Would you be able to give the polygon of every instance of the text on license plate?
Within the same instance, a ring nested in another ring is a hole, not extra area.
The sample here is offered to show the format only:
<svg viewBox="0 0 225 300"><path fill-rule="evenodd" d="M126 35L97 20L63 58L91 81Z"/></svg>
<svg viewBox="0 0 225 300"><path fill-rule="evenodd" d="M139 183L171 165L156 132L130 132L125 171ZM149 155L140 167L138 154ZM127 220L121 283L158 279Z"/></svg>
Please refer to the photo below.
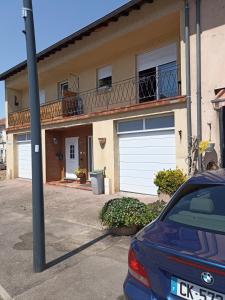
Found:
<svg viewBox="0 0 225 300"><path fill-rule="evenodd" d="M225 300L225 295L216 292L205 288L186 281L173 277L171 279L171 293L180 297L184 299L191 300Z"/></svg>

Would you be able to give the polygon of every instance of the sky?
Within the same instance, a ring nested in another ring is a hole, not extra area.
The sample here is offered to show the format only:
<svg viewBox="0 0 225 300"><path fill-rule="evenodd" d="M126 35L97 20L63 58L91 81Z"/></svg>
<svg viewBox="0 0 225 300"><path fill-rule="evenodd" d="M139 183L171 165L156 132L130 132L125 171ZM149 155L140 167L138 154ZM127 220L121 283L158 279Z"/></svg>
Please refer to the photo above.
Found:
<svg viewBox="0 0 225 300"><path fill-rule="evenodd" d="M46 48L52 44L80 29L129 1L130 0L33 0L33 9L35 26L36 42L37 53L38 52ZM22 30L24 30L24 22L21 15L22 7L22 0L0 0L0 38L1 42L0 47L0 73L5 71L26 59L26 50L25 39ZM4 103L5 99L4 88L4 83L0 81L0 118L5 117Z"/></svg>

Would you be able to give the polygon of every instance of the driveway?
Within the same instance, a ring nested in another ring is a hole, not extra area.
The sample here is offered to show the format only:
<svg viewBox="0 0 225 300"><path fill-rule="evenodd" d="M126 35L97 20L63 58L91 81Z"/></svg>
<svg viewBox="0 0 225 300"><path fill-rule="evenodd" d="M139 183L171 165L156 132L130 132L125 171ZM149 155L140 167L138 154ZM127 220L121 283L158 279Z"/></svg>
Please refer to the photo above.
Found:
<svg viewBox="0 0 225 300"><path fill-rule="evenodd" d="M98 220L99 211L105 202L113 197L104 195L96 196L92 192L45 185L46 246L47 268L44 272L38 274L32 273L32 226L31 203L31 182L19 180L4 181L0 182L0 285L0 298L22 300L30 299L39 300L76 299L117 300L122 299L122 284L127 272L127 254L130 241L130 237L114 237L106 235Z"/></svg>

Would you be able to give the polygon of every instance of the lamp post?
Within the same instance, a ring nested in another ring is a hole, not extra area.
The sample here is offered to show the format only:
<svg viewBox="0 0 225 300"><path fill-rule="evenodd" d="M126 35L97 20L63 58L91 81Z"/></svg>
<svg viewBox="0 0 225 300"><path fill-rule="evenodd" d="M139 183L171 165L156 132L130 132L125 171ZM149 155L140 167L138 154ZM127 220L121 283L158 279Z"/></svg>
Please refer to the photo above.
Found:
<svg viewBox="0 0 225 300"><path fill-rule="evenodd" d="M32 4L32 0L23 0L23 7L22 12L25 24L25 31L27 55L27 68L28 72L29 94L30 105L31 121L31 130L32 164L32 197L33 231L33 266L34 272L40 272L44 270L46 261L45 256L45 243L44 208L43 183L42 166L42 154L41 135L40 112L40 106L39 93L37 69L36 54L35 37Z"/></svg>

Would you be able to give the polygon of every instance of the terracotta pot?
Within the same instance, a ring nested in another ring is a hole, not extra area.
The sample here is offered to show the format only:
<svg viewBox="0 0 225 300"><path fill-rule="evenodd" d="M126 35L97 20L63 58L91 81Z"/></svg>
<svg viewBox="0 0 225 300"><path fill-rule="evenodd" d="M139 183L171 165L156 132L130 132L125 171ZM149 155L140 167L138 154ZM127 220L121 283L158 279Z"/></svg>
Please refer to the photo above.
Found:
<svg viewBox="0 0 225 300"><path fill-rule="evenodd" d="M131 226L115 227L109 229L109 230L112 235L123 236L128 236L136 234L139 230L139 227L136 225L131 225Z"/></svg>
<svg viewBox="0 0 225 300"><path fill-rule="evenodd" d="M84 177L80 177L79 180L80 180L80 184L86 184L86 176L82 176Z"/></svg>

